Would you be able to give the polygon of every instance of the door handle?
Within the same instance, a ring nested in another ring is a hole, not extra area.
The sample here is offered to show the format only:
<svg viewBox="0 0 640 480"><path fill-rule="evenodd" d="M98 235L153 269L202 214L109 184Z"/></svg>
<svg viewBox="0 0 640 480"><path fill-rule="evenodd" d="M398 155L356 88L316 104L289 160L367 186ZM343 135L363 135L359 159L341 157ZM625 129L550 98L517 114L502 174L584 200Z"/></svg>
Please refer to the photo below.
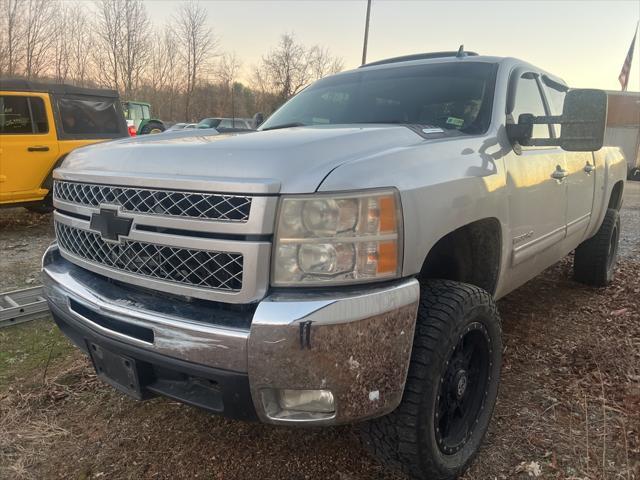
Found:
<svg viewBox="0 0 640 480"><path fill-rule="evenodd" d="M26 149L30 152L45 152L49 151L49 147L47 146L30 146Z"/></svg>
<svg viewBox="0 0 640 480"><path fill-rule="evenodd" d="M568 172L560 167L561 166L557 166L555 171L551 174L551 178L561 181L568 176Z"/></svg>
<svg viewBox="0 0 640 480"><path fill-rule="evenodd" d="M594 170L595 172L596 167L588 162L587 162L584 168L584 172L588 174L589 176Z"/></svg>

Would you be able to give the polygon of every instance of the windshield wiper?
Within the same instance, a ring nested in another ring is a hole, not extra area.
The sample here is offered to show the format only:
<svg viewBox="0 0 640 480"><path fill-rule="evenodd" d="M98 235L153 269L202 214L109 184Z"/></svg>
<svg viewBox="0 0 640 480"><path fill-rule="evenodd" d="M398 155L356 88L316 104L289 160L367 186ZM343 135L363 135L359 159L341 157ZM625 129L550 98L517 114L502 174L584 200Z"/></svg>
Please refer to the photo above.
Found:
<svg viewBox="0 0 640 480"><path fill-rule="evenodd" d="M292 123L287 123L264 128L261 131L280 129L294 127L307 126L303 123L299 122L290 122Z"/></svg>

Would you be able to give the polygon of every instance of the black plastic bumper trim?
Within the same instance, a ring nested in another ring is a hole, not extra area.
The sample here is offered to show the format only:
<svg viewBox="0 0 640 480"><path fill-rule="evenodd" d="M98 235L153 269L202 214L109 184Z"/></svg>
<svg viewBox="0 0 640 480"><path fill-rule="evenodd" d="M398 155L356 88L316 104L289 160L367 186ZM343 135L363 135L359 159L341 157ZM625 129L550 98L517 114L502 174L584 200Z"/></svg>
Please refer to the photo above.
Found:
<svg viewBox="0 0 640 480"><path fill-rule="evenodd" d="M50 301L49 304L54 320L60 329L78 348L87 353L87 342L96 343L114 353L132 358L141 364L145 373L141 381L141 387L148 393L160 394L229 418L247 421L257 421L258 419L251 396L247 374L218 369L177 359L156 353L109 338L80 323Z"/></svg>
<svg viewBox="0 0 640 480"><path fill-rule="evenodd" d="M71 310L81 316L107 329L135 338L152 344L154 340L154 331L148 328L118 320L99 313L70 298L69 305Z"/></svg>

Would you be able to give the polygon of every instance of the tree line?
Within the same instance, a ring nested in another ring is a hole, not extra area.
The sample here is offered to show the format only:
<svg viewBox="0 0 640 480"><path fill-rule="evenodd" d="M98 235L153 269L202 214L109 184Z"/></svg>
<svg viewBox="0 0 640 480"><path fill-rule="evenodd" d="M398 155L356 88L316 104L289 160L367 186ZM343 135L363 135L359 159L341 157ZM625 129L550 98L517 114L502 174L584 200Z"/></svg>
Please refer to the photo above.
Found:
<svg viewBox="0 0 640 480"><path fill-rule="evenodd" d="M97 0L90 2L56 0L0 0L0 78L22 78L114 89L125 99L151 102L155 116L170 121L195 121L208 116L250 117L258 111L268 114L311 82L324 76L342 70L344 62L322 46L305 46L291 32L281 35L279 43L265 53L257 65L245 67L235 53L221 51L219 38L211 26L206 9L195 0L189 0L179 4L165 25L153 25L143 0Z"/></svg>

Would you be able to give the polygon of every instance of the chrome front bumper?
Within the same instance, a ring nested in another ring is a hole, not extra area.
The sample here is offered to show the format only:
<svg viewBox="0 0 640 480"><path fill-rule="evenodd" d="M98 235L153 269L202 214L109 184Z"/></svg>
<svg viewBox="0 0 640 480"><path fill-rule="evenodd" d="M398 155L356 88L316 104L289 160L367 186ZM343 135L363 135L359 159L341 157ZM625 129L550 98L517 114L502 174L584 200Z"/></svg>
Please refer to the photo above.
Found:
<svg viewBox="0 0 640 480"><path fill-rule="evenodd" d="M420 286L414 278L383 286L373 286L320 293L310 291L272 294L241 315L249 316L244 326L234 326L232 322L217 322L218 306L211 302L164 297L154 293L131 289L78 267L61 257L53 244L43 257L43 279L46 295L52 307L74 323L116 341L170 358L195 364L248 375L251 396L258 418L268 423L320 425L347 423L383 415L395 409L401 400L410 359ZM274 394L281 390L330 390L336 407L332 413L292 413L274 407ZM121 325L133 325L153 332L152 340L139 338L87 318L87 311L96 313L99 317L116 320Z"/></svg>

